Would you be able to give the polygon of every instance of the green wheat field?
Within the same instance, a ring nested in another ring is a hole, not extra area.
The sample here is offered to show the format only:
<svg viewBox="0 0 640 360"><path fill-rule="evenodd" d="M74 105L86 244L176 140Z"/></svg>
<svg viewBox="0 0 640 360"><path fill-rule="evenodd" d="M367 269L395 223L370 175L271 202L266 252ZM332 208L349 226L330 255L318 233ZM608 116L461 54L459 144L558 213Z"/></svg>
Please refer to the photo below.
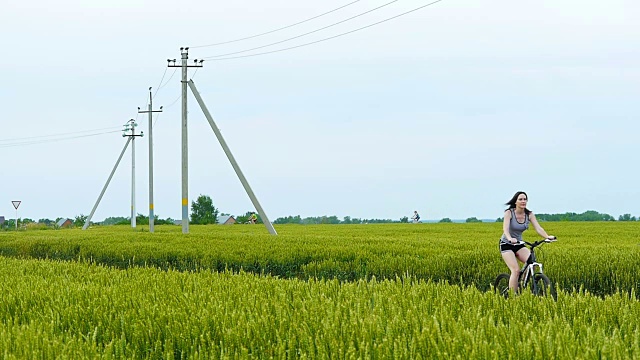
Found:
<svg viewBox="0 0 640 360"><path fill-rule="evenodd" d="M639 296L640 222L543 222L546 232L558 236L558 242L541 246L537 256L558 291L558 301L526 293L507 299L494 294L490 285L498 273L507 271L497 248L502 223L443 224L277 225L278 236L271 236L260 225L190 226L190 234L182 235L180 226L157 226L153 235L144 227L115 226L80 229L0 232L0 356L4 359L49 358L94 359L138 358L143 359L482 359L640 359L640 305ZM539 240L532 229L525 234L525 240Z"/></svg>

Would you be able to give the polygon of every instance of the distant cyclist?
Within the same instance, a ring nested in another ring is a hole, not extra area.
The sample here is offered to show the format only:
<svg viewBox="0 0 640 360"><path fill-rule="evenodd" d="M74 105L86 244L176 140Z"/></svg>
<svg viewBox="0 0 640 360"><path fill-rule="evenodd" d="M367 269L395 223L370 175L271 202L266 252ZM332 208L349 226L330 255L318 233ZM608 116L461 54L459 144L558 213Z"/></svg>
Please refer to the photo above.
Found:
<svg viewBox="0 0 640 360"><path fill-rule="evenodd" d="M248 222L251 224L256 224L257 222L257 216L256 214L252 212L248 219Z"/></svg>
<svg viewBox="0 0 640 360"><path fill-rule="evenodd" d="M413 223L418 223L420 219L420 216L417 211L418 210L414 211L414 215L411 218Z"/></svg>
<svg viewBox="0 0 640 360"><path fill-rule="evenodd" d="M502 257L509 268L511 272L509 282L509 289L517 290L518 285L519 267L518 260L524 263L528 258L530 254L530 250L526 248L521 234L528 229L530 222L538 234L545 238L556 238L548 234L539 224L533 212L527 208L528 197L526 193L522 191L517 191L510 201L504 204L510 206L504 211L503 230L499 245Z"/></svg>

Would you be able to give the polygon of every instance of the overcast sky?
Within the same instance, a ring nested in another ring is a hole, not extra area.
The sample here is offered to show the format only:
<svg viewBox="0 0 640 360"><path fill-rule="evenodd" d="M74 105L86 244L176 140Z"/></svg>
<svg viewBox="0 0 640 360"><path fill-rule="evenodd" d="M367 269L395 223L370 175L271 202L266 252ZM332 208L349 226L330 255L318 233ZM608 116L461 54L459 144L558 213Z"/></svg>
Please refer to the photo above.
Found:
<svg viewBox="0 0 640 360"><path fill-rule="evenodd" d="M154 108L165 106L154 127L155 213L162 218L181 219L181 126L180 71L167 67L167 59L180 59L180 46L190 46L189 59L206 59L202 69L188 71L270 220L289 215L400 219L418 209L424 219L496 218L502 216L503 204L518 190L529 192L529 208L538 213L599 211L616 216L627 213L639 216L638 157L640 78L640 4L636 1L569 1L445 0L372 27L315 44L268 54L238 58L242 56L282 49L333 37L395 16L427 4L434 0L399 0L371 12L317 32L271 46L221 57L216 56L257 48L317 30L386 4L391 0L345 0L305 1L265 0L203 1L198 0L22 1L0 0L0 152L0 216L16 217L11 200L22 200L17 216L35 219L88 215L126 143L119 130L130 118L138 119L138 129L148 133L148 115L137 115L137 107L147 108L149 86L154 88ZM189 92L189 202L201 194L210 195L221 212L239 215L254 208L195 100ZM129 216L131 200L131 150L129 146L92 220L100 221L109 216ZM148 215L148 136L136 140L136 212ZM343 6L340 10L270 34L215 46L202 46L249 37L298 23Z"/></svg>

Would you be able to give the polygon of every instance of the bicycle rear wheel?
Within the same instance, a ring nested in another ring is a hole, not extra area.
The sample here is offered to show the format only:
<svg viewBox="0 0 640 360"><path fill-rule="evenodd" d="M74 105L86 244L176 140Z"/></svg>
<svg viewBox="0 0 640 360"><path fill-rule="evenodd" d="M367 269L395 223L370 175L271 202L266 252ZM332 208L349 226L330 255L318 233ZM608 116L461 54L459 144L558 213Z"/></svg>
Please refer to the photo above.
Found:
<svg viewBox="0 0 640 360"><path fill-rule="evenodd" d="M500 273L496 278L493 284L495 294L500 294L500 295L506 298L508 298L509 294L509 281L510 275L505 273Z"/></svg>
<svg viewBox="0 0 640 360"><path fill-rule="evenodd" d="M539 273L534 275L532 283L532 291L534 295L543 296L551 296L557 302L557 295L556 290L554 286L546 275Z"/></svg>

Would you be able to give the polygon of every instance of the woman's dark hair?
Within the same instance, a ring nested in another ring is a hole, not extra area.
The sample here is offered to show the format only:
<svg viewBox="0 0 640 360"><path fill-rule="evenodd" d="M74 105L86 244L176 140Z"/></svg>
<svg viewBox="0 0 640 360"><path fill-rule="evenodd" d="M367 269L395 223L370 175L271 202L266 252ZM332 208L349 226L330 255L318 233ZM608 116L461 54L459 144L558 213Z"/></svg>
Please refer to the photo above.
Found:
<svg viewBox="0 0 640 360"><path fill-rule="evenodd" d="M516 203L518 198L521 194L524 194L528 201L528 195L523 191L517 191L514 196L506 203L504 204L509 206L505 211L512 209L516 207ZM530 214L531 211L529 209L525 208L525 212L527 215Z"/></svg>

